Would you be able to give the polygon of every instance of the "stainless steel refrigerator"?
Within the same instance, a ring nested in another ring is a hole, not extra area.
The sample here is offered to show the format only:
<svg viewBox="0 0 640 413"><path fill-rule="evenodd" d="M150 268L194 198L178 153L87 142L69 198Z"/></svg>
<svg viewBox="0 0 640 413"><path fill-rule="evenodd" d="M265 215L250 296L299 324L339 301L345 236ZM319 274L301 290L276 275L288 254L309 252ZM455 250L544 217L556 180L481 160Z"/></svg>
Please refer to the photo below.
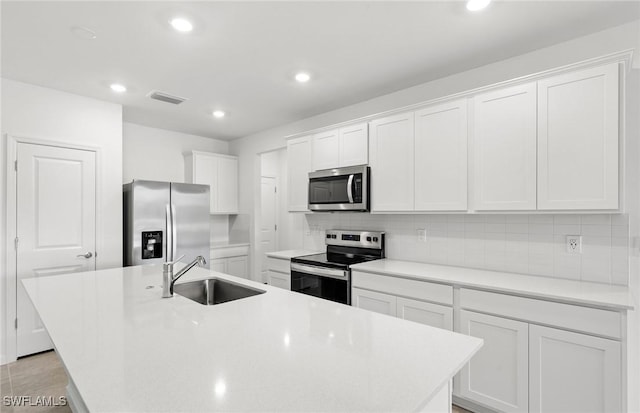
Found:
<svg viewBox="0 0 640 413"><path fill-rule="evenodd" d="M184 255L181 261L187 264L201 254L207 260L206 268L209 268L210 243L210 209L209 186L205 185L136 180L123 185L123 216L124 226L123 230L124 242L123 261L125 266L149 264L175 260Z"/></svg>

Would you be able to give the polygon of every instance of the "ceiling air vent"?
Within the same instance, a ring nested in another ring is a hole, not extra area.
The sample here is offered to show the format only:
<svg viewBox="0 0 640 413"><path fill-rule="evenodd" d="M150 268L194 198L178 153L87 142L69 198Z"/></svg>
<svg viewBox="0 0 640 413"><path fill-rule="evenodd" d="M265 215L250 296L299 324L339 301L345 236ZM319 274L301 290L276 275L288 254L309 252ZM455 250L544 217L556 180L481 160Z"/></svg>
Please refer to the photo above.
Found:
<svg viewBox="0 0 640 413"><path fill-rule="evenodd" d="M157 100L176 105L177 105L189 99L169 94L168 93L155 90L153 90L147 94L147 97Z"/></svg>

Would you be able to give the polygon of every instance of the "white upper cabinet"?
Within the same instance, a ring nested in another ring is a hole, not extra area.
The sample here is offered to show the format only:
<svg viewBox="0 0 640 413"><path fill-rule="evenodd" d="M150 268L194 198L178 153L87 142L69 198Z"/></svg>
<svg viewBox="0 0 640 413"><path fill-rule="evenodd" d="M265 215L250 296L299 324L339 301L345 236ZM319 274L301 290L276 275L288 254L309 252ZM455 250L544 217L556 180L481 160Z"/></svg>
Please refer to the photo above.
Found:
<svg viewBox="0 0 640 413"><path fill-rule="evenodd" d="M370 154L371 176L371 211L376 212L413 211L414 207L414 113L405 113L374 120L370 123Z"/></svg>
<svg viewBox="0 0 640 413"><path fill-rule="evenodd" d="M339 129L328 131L313 135L313 170L321 170L339 167Z"/></svg>
<svg viewBox="0 0 640 413"><path fill-rule="evenodd" d="M238 158L234 156L197 151L193 151L185 155L185 172L186 182L192 183L209 185L210 189L210 214L238 214Z"/></svg>
<svg viewBox="0 0 640 413"><path fill-rule="evenodd" d="M345 167L359 165L363 165L368 163L368 123L361 123L341 128L339 135L339 167Z"/></svg>
<svg viewBox="0 0 640 413"><path fill-rule="evenodd" d="M538 209L544 210L609 209L618 209L618 163L619 151L618 147L619 103L618 63L551 77L538 82Z"/></svg>
<svg viewBox="0 0 640 413"><path fill-rule="evenodd" d="M451 102L433 106L415 112L415 149L414 153L415 171L415 211L462 211L467 210L467 99L462 99Z"/></svg>
<svg viewBox="0 0 640 413"><path fill-rule="evenodd" d="M287 141L288 182L288 209L290 212L303 211L308 211L308 174L311 170L312 156L311 148L312 144L312 137L309 136L292 139Z"/></svg>
<svg viewBox="0 0 640 413"><path fill-rule="evenodd" d="M361 123L316 134L313 137L313 148L312 160L313 170L319 170L367 164L368 160L368 127L367 123Z"/></svg>
<svg viewBox="0 0 640 413"><path fill-rule="evenodd" d="M473 99L474 116L471 129L473 135L474 191L474 210L536 210L536 83L528 83L477 95Z"/></svg>

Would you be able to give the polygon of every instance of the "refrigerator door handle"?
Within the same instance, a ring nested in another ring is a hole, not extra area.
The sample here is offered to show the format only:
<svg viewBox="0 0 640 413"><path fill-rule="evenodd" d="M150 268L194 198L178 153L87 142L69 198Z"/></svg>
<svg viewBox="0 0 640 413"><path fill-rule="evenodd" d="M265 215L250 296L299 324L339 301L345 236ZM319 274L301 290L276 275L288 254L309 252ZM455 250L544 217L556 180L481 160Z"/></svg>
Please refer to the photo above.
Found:
<svg viewBox="0 0 640 413"><path fill-rule="evenodd" d="M173 254L173 241L172 237L173 233L172 214L171 204L167 204L165 208L165 214L166 226L165 224L166 232L166 241L165 245L166 251L166 257L165 262L173 262L174 255Z"/></svg>
<svg viewBox="0 0 640 413"><path fill-rule="evenodd" d="M172 234L171 237L172 259L172 261L175 256L177 256L177 233L176 212L175 205L171 203L171 230Z"/></svg>

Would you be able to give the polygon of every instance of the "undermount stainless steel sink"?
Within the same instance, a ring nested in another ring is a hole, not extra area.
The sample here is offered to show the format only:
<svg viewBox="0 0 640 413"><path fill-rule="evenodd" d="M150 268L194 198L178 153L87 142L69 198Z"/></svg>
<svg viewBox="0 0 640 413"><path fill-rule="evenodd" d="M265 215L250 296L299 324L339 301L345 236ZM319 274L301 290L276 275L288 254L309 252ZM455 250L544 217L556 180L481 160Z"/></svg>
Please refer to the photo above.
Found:
<svg viewBox="0 0 640 413"><path fill-rule="evenodd" d="M204 305L214 305L265 293L265 291L218 278L210 278L208 279L186 282L174 285L174 293Z"/></svg>

